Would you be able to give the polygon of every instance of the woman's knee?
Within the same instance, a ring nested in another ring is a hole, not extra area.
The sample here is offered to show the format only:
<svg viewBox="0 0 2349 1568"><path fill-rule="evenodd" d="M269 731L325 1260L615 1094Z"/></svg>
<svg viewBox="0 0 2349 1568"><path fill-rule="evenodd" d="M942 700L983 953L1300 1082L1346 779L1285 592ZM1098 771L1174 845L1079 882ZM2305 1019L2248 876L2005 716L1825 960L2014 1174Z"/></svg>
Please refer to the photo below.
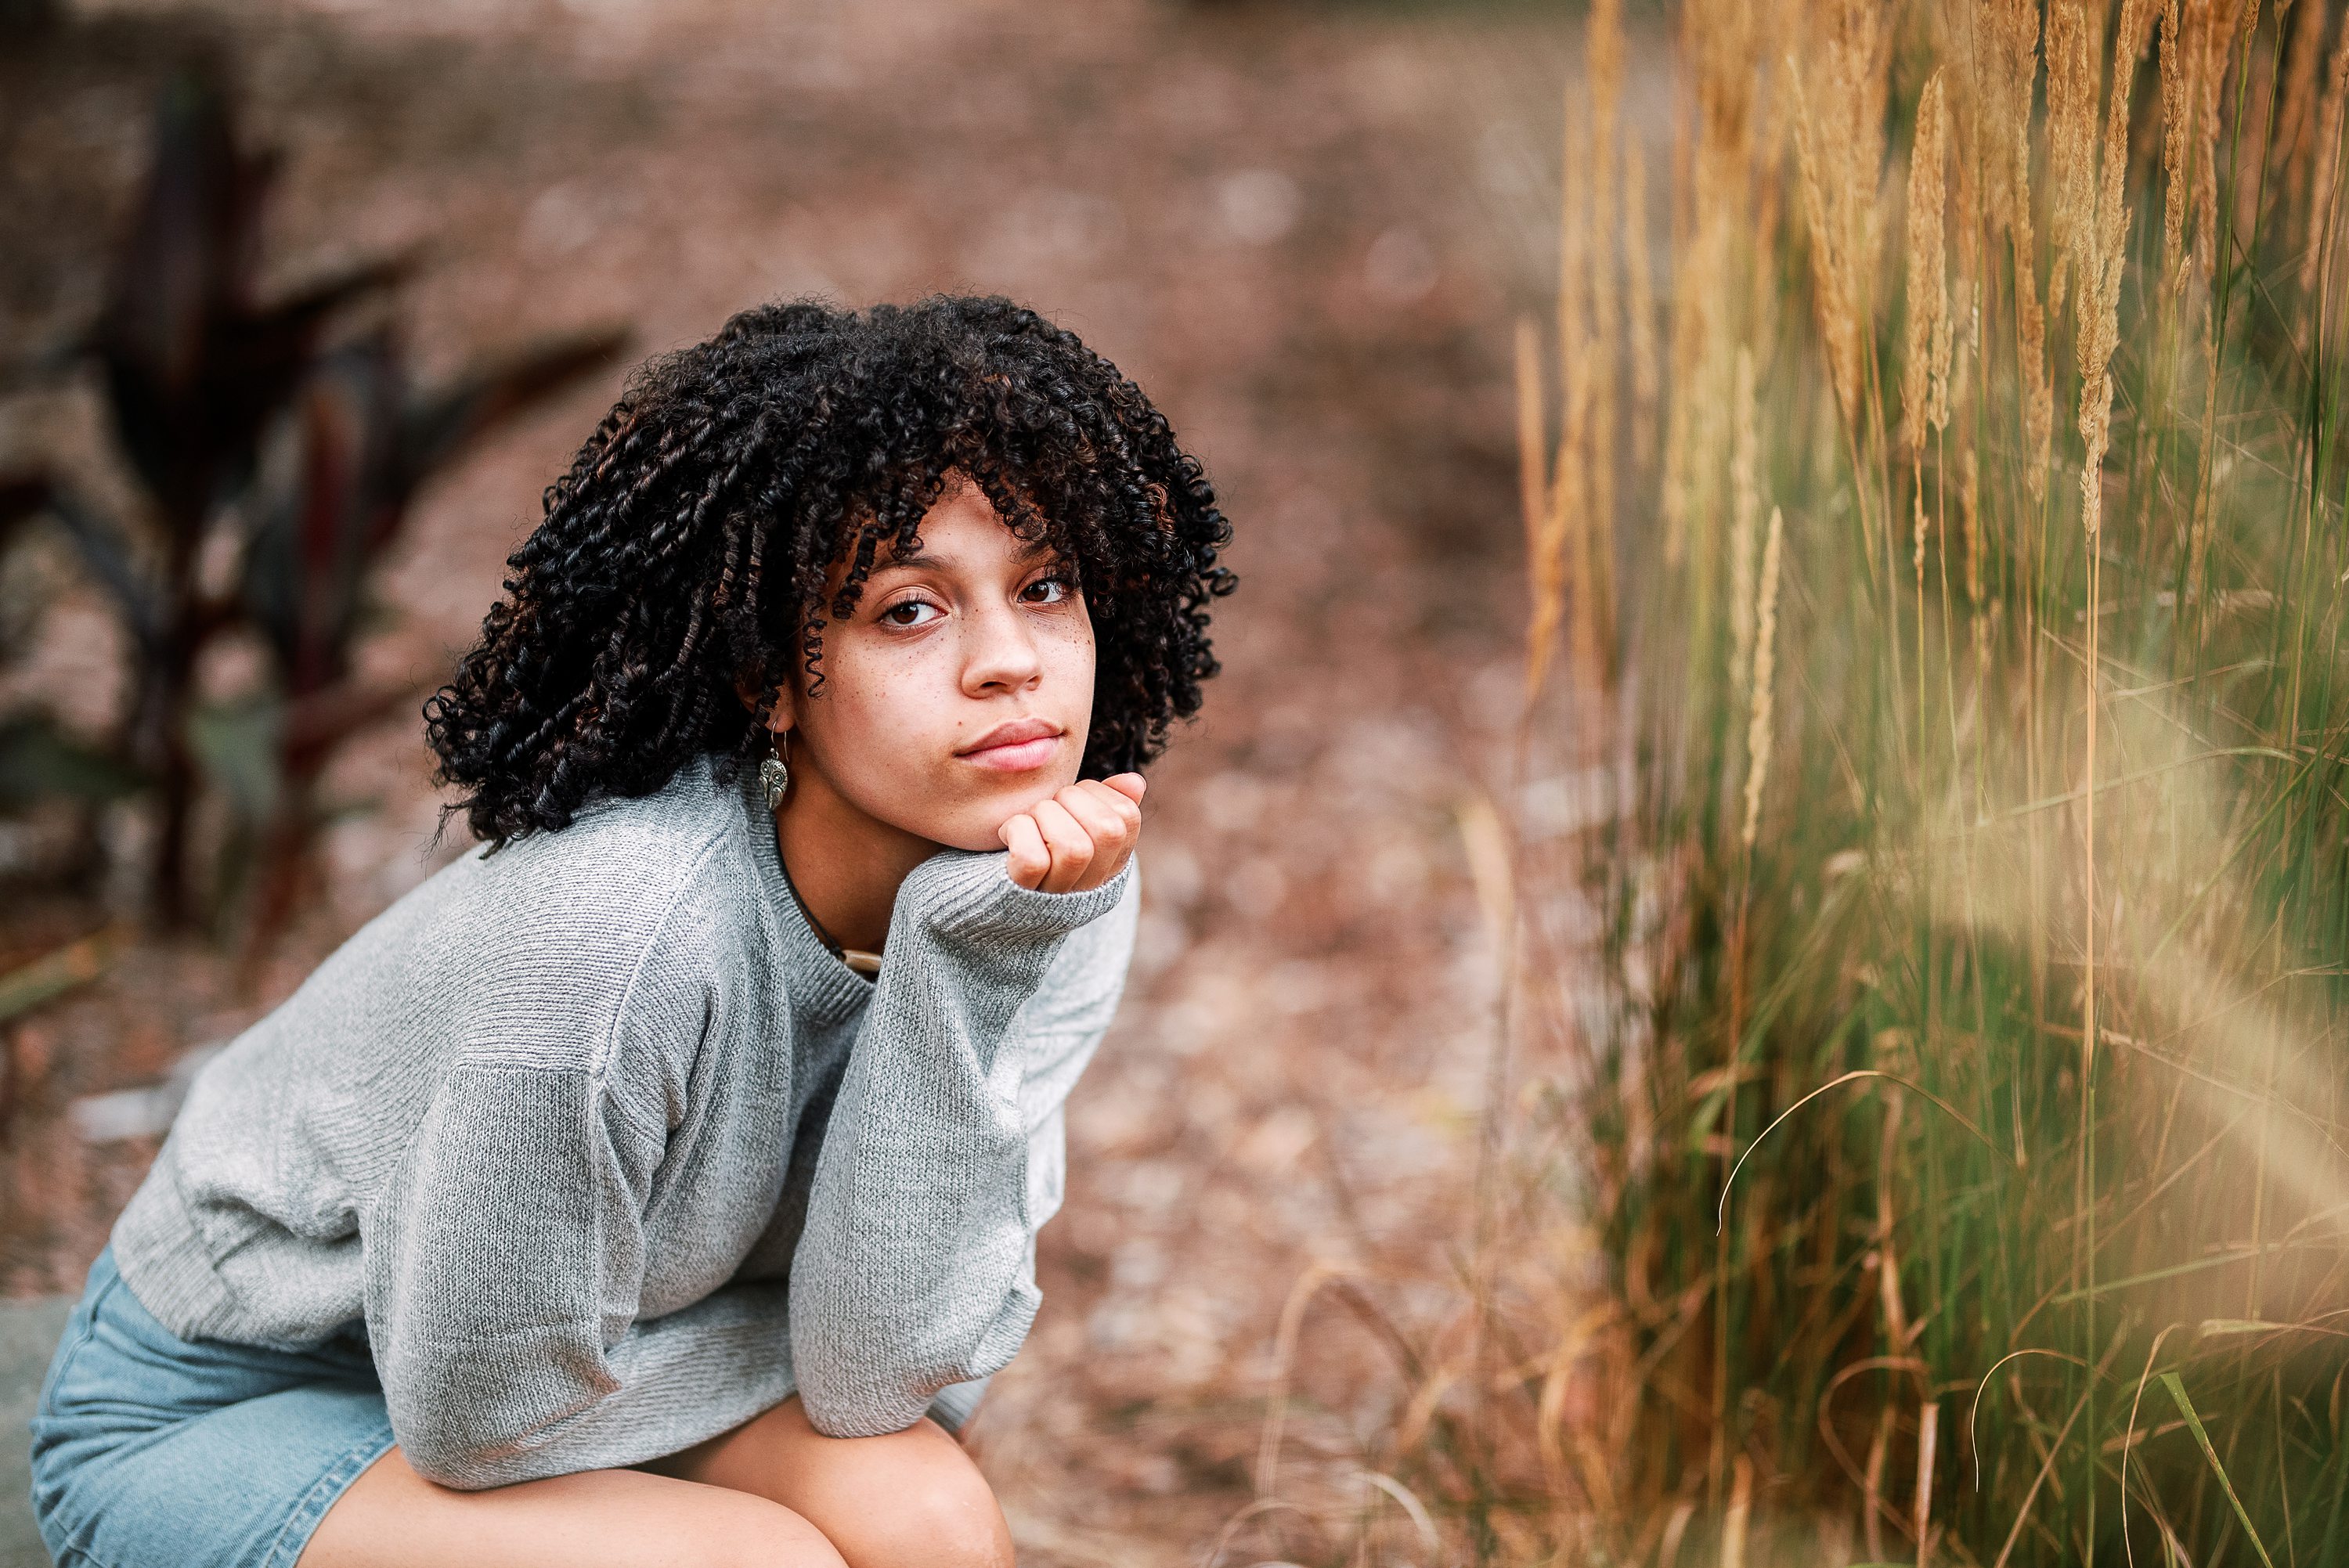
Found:
<svg viewBox="0 0 2349 1568"><path fill-rule="evenodd" d="M836 1549L813 1524L787 1509L762 1498L733 1493L740 1504L716 1506L700 1511L688 1530L689 1541L683 1542L696 1568L837 1568L843 1563Z"/></svg>
<svg viewBox="0 0 2349 1568"><path fill-rule="evenodd" d="M648 1466L660 1473L762 1496L814 1522L853 1568L1008 1568L1013 1560L1008 1527L987 1480L957 1442L927 1418L903 1431L878 1437L834 1439L815 1430L795 1397L753 1420L702 1445Z"/></svg>
<svg viewBox="0 0 2349 1568"><path fill-rule="evenodd" d="M833 1537L852 1568L1013 1568L1014 1553L1004 1514L989 1485L968 1457L957 1447L946 1453L926 1450L882 1478L877 1495L887 1500L869 1515L869 1524L853 1531L844 1528Z"/></svg>
<svg viewBox="0 0 2349 1568"><path fill-rule="evenodd" d="M699 1568L843 1568L843 1557L814 1524L771 1499L630 1470L587 1471L471 1492L445 1490L419 1477L396 1448L365 1472L328 1510L301 1556L297 1568L438 1568L443 1564L500 1564L506 1568L642 1568L645 1564L688 1562Z"/></svg>

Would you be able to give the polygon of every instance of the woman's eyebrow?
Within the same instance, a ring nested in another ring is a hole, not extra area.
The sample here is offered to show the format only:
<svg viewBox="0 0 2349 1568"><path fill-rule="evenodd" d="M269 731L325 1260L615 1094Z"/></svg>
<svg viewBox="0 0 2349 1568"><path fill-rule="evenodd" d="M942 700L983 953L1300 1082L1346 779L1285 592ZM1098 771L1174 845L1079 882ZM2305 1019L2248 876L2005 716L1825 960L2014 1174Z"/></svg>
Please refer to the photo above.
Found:
<svg viewBox="0 0 2349 1568"><path fill-rule="evenodd" d="M952 558L933 555L926 551L909 556L886 558L877 562L872 569L874 573L898 568L916 570L952 570L956 563ZM1024 542L1015 553L1015 560L1023 563L1052 552L1051 544L1042 540Z"/></svg>

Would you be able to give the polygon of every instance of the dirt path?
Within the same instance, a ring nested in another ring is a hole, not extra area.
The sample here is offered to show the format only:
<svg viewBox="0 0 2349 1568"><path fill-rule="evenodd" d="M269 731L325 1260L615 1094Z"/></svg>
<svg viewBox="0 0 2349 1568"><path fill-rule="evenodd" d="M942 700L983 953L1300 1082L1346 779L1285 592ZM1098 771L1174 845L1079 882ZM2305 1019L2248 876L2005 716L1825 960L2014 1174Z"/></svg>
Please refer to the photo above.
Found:
<svg viewBox="0 0 2349 1568"><path fill-rule="evenodd" d="M812 291L857 302L953 286L1012 293L1074 327L1154 391L1226 495L1243 586L1218 622L1226 674L1153 781L1143 943L1123 1015L1071 1107L1071 1193L1043 1246L1047 1305L976 1429L1031 1563L1192 1563L1250 1495L1281 1301L1315 1259L1365 1271L1364 1293L1412 1336L1433 1321L1453 1262L1494 981L1453 818L1513 699L1516 548L1506 348L1513 307L1539 304L1567 31L1534 7L1396 9L1055 0L1009 5L413 2L398 8L242 6L206 15L108 5L34 67L12 67L10 193L44 222L13 239L5 320L19 346L70 318L95 245L139 160L142 87L191 30L233 39L261 134L289 150L276 254L307 261L429 240L434 263L409 303L427 357L593 319L633 322L640 352L692 341L754 299ZM70 1098L150 1078L181 1049L242 1025L202 955L143 951L109 984L37 1019L6 1159L0 1283L16 1293L70 1286L153 1145L78 1143L57 1115ZM605 385L537 420L430 496L387 587L399 614L367 661L429 682L472 633L544 484L611 395ZM350 749L335 785L384 803L335 831L335 892L269 979L279 996L337 939L432 869L427 758L411 725L392 725ZM1403 1388L1378 1336L1326 1306L1307 1318L1279 1490L1305 1503L1348 1504ZM1268 1511L1231 1540L1237 1562L1325 1551L1298 1515Z"/></svg>

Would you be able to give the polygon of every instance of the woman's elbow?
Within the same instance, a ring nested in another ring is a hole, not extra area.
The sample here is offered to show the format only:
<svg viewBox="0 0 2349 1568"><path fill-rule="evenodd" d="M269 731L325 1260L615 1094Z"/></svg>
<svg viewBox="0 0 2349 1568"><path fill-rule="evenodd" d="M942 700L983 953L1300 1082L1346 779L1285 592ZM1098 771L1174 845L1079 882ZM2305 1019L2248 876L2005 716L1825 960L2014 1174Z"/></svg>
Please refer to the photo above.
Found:
<svg viewBox="0 0 2349 1568"><path fill-rule="evenodd" d="M809 1422L823 1437L838 1439L887 1436L913 1427L926 1413L931 1396L921 1391L918 1384L867 1375L841 1379L801 1377L797 1392Z"/></svg>
<svg viewBox="0 0 2349 1568"><path fill-rule="evenodd" d="M543 1449L547 1422L516 1419L514 1411L497 1408L488 1402L460 1398L405 1398L387 1390L394 1437L409 1465L422 1478L452 1491L475 1491L550 1474ZM536 1441L525 1441L523 1433L536 1434Z"/></svg>
<svg viewBox="0 0 2349 1568"><path fill-rule="evenodd" d="M522 1479L509 1472L513 1453L508 1446L467 1441L429 1428L402 1438L398 1447L410 1467L419 1476L441 1487L462 1491L482 1491Z"/></svg>

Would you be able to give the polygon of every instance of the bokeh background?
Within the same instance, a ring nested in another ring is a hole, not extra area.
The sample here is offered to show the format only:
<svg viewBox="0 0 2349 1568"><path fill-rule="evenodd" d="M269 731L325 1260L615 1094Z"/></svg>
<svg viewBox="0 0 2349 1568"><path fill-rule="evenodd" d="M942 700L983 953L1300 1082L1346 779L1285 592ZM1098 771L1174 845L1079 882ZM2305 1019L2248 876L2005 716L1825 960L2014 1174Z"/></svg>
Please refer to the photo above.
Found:
<svg viewBox="0 0 2349 1568"><path fill-rule="evenodd" d="M1284 1299L1317 1263L1356 1271L1293 1358L1283 1488L1361 1488L1351 1460L1406 1412L1408 1346L1454 1310L1498 973L1460 830L1516 717L1522 605L1509 325L1555 292L1560 96L1578 73L1579 9L1532 4L1283 4L1271 0L434 0L199 5L12 0L0 10L0 1295L19 1302L10 1356L28 1364L155 1150L186 1075L361 923L466 846L461 820L441 841L418 707L472 638L547 484L644 355L698 340L750 303L811 293L852 304L944 290L1007 293L1077 331L1151 391L1216 482L1237 531L1207 707L1153 776L1143 938L1122 1015L1071 1107L1071 1195L1044 1244L1045 1310L974 1429L1025 1555L1034 1563L1173 1563L1275 1540L1280 1521L1247 1517ZM1625 115L1661 129L1661 57L1634 10Z"/></svg>

